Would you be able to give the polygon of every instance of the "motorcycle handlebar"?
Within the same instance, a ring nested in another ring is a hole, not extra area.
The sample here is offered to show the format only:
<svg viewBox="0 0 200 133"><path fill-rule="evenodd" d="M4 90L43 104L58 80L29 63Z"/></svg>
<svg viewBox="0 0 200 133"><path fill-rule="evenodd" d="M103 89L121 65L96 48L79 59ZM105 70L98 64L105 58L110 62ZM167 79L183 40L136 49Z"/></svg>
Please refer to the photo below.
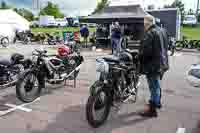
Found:
<svg viewBox="0 0 200 133"><path fill-rule="evenodd" d="M32 55L38 56L42 56L47 57L46 53L48 52L45 50L41 51L36 49L35 50L37 53L32 52Z"/></svg>

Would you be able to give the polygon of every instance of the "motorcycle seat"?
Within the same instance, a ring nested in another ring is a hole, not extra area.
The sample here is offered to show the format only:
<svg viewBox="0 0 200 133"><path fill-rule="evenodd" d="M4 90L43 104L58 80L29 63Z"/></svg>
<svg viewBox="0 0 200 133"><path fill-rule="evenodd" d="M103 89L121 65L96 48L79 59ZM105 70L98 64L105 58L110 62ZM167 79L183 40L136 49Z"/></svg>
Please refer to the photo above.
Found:
<svg viewBox="0 0 200 133"><path fill-rule="evenodd" d="M119 63L120 61L121 60L117 57L113 56L106 56L108 57L103 57L104 60L108 62L112 62Z"/></svg>
<svg viewBox="0 0 200 133"><path fill-rule="evenodd" d="M12 64L10 60L2 59L0 59L0 65L9 66Z"/></svg>

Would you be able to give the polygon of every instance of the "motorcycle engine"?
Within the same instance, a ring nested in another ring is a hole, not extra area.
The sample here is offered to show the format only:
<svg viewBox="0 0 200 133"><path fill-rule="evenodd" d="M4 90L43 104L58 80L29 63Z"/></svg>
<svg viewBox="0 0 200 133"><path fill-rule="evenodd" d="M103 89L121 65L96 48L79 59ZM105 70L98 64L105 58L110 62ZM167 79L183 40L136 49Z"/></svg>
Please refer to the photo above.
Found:
<svg viewBox="0 0 200 133"><path fill-rule="evenodd" d="M7 82L8 80L8 74L9 74L6 70L4 66L0 66L0 85L1 85Z"/></svg>

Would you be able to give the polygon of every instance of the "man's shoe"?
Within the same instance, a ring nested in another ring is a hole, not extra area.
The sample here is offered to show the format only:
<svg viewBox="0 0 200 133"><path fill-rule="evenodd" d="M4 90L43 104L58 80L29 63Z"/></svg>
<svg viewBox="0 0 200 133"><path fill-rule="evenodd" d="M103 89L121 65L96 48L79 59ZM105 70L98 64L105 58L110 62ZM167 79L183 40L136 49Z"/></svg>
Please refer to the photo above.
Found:
<svg viewBox="0 0 200 133"><path fill-rule="evenodd" d="M156 106L157 109L161 109L162 108L162 104L161 103L157 105ZM153 104L154 103L150 101L152 100L149 100L149 104Z"/></svg>
<svg viewBox="0 0 200 133"><path fill-rule="evenodd" d="M151 105L147 105L147 109L146 109L138 114L141 116L144 117L157 117L158 115L156 109L156 108Z"/></svg>

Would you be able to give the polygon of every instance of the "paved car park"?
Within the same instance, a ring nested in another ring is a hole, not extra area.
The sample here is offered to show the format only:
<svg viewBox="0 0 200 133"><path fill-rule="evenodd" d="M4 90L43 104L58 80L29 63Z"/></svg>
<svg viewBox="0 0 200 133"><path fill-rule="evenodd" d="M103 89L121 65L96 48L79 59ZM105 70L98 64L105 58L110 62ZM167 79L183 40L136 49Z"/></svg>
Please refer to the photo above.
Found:
<svg viewBox="0 0 200 133"><path fill-rule="evenodd" d="M17 106L14 111L0 117L0 131L3 133L78 133L119 133L123 132L130 133L200 133L200 89L191 87L186 80L186 72L190 65L199 61L199 54L190 52L176 53L176 55L170 58L170 71L165 76L162 82L163 94L163 107L159 112L159 117L151 119L141 117L137 115L137 111L143 109L143 106L148 99L149 94L147 85L144 77L141 78L141 83L139 91L139 98L136 104L123 104L119 110L114 107L108 121L101 127L97 129L91 128L88 124L85 117L85 104L87 100L89 92L89 86L95 81L95 59L97 55L108 54L108 52L99 52L97 53L86 51L81 52L85 58L85 61L82 66L80 74L78 77L76 89L73 86L73 81L68 81L66 87L64 84L56 85L48 85L49 92L48 94L43 92L41 97L35 102L22 106ZM16 97L14 87L0 91L0 110L3 111L9 109L5 104L10 105L24 105ZM14 51L18 51L17 48L22 49L20 52L28 56L32 53L30 49L41 46L34 46L20 46L13 48L15 46L9 47ZM9 55L8 51L0 49L0 56L7 58Z"/></svg>

